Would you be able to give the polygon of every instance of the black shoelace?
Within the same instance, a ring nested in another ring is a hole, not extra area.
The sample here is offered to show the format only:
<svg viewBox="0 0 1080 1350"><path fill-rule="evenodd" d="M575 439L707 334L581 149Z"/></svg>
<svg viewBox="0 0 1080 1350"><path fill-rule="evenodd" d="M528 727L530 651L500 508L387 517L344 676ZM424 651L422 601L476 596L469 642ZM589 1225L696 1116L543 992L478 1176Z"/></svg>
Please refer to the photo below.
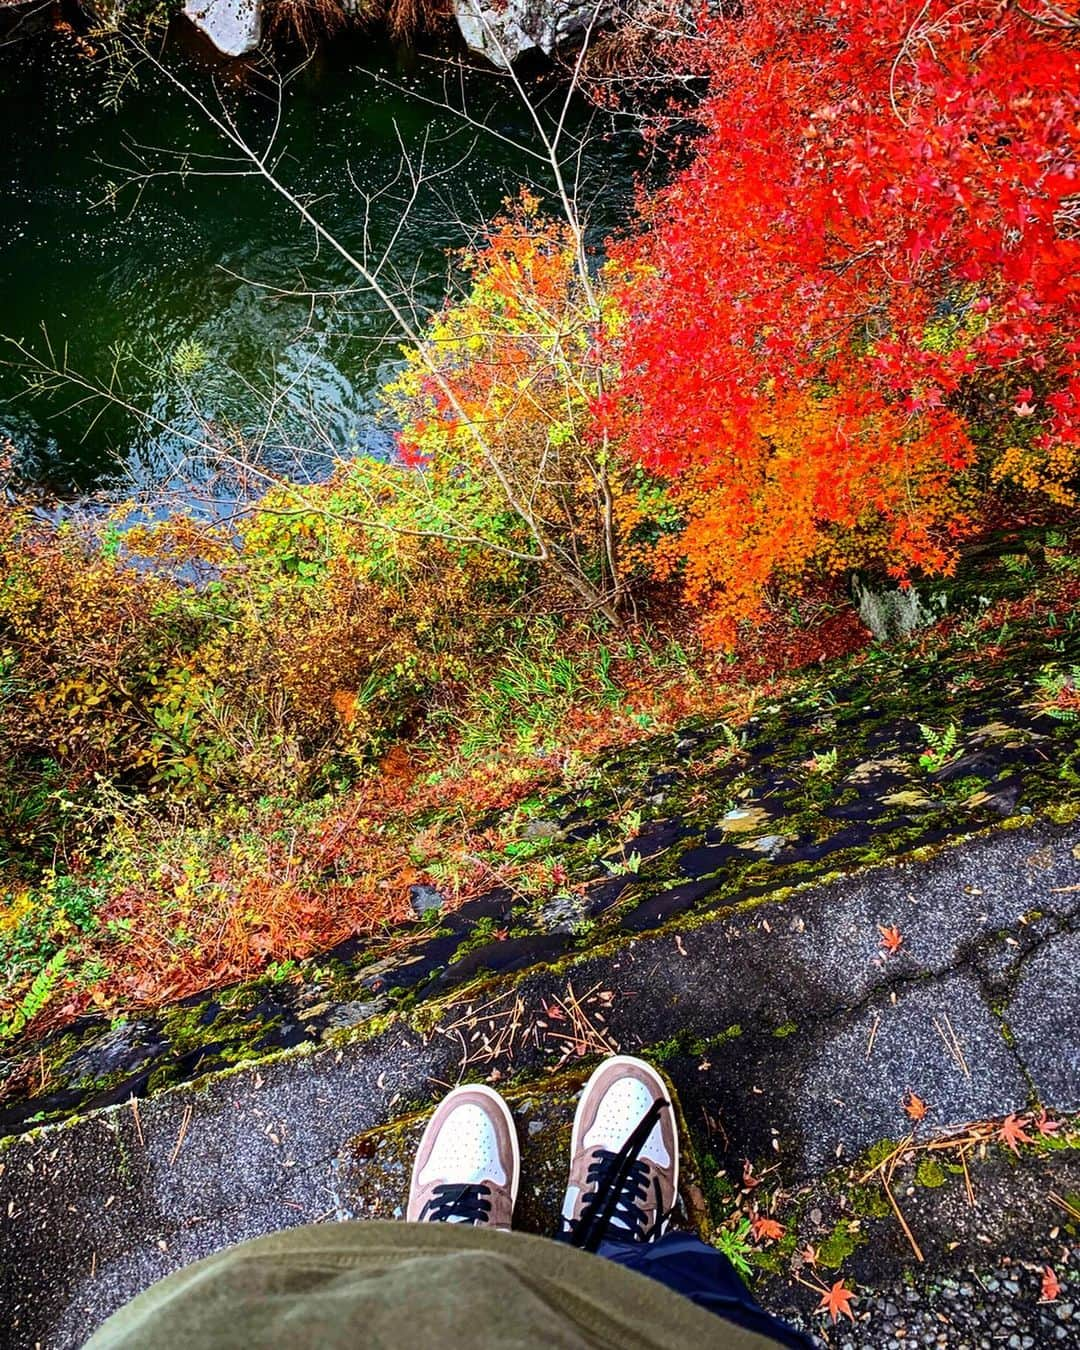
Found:
<svg viewBox="0 0 1080 1350"><path fill-rule="evenodd" d="M661 1205L662 1193L658 1177L651 1178L657 1218L649 1225L644 1201L649 1189L649 1164L638 1157L663 1109L671 1107L669 1102L657 1099L617 1153L602 1149L596 1150L585 1176L590 1189L584 1200L580 1218L568 1221L568 1239L574 1246L595 1253L615 1220L619 1220L618 1239L647 1242L660 1235L669 1214L664 1212Z"/></svg>
<svg viewBox="0 0 1080 1350"><path fill-rule="evenodd" d="M425 1204L418 1221L443 1222L454 1220L476 1225L487 1223L491 1211L490 1188L485 1184L443 1184L435 1187L431 1199Z"/></svg>

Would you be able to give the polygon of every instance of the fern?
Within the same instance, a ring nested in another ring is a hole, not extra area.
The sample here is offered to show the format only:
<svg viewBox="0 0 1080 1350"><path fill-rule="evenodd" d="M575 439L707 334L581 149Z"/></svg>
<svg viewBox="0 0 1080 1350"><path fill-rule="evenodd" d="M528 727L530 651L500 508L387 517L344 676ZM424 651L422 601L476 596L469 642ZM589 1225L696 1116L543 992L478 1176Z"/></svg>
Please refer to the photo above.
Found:
<svg viewBox="0 0 1080 1350"><path fill-rule="evenodd" d="M1038 696L1032 705L1040 714L1061 722L1075 722L1080 716L1080 666L1073 666L1065 670L1046 668L1036 677Z"/></svg>
<svg viewBox="0 0 1080 1350"><path fill-rule="evenodd" d="M21 1001L8 1018L0 1022L0 1041L11 1039L19 1034L43 1009L54 994L68 955L67 948L60 948L39 972Z"/></svg>
<svg viewBox="0 0 1080 1350"><path fill-rule="evenodd" d="M919 757L919 764L929 772L936 772L957 756L959 741L959 730L953 722L944 731L940 732L928 726L920 724L920 729L927 747Z"/></svg>

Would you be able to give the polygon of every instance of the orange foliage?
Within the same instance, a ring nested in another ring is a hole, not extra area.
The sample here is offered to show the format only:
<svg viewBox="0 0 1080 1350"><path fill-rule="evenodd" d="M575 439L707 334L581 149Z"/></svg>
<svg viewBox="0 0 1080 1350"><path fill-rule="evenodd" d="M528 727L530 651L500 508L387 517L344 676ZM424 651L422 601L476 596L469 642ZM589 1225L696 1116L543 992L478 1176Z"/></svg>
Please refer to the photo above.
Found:
<svg viewBox="0 0 1080 1350"><path fill-rule="evenodd" d="M559 607L602 609L613 619L624 597L611 519L617 472L612 457L585 435L590 404L603 387L605 372L598 341L602 317L591 283L584 277L572 230L539 215L539 201L524 191L487 229L481 246L461 259L469 287L463 297L433 316L421 348L405 349L406 366L383 393L401 428L397 443L404 464L423 468L429 524L531 565Z"/></svg>
<svg viewBox="0 0 1080 1350"><path fill-rule="evenodd" d="M647 232L614 248L608 273L622 320L616 343L622 374L618 389L595 402L596 425L664 484L674 519L640 548L662 576L679 578L711 644L730 648L741 626L762 620L770 595L849 568L871 566L901 579L913 572L949 573L960 539L977 525L991 483L1042 493L1059 504L1073 504L1080 461L1080 158L1077 135L1080 93L1075 32L1029 22L1021 11L986 0L933 0L916 13L882 0L854 6L847 0L749 0L733 17L710 21L688 55L710 78L695 157L669 188L644 205Z"/></svg>

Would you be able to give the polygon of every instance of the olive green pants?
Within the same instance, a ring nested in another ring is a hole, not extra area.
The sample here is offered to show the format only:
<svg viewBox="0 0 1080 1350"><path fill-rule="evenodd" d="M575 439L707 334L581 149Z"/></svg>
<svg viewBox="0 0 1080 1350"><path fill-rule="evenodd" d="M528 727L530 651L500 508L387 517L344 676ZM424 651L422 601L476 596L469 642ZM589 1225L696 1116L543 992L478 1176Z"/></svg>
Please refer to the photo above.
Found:
<svg viewBox="0 0 1080 1350"><path fill-rule="evenodd" d="M613 1350L706 1350L762 1350L778 1342L731 1324L654 1281L610 1261L544 1238L457 1225L368 1222L313 1226L283 1231L224 1251L181 1270L154 1285L116 1313L92 1337L87 1350L237 1350L258 1347L321 1348L384 1347L388 1350L455 1350L460 1347L560 1350L607 1347Z"/></svg>

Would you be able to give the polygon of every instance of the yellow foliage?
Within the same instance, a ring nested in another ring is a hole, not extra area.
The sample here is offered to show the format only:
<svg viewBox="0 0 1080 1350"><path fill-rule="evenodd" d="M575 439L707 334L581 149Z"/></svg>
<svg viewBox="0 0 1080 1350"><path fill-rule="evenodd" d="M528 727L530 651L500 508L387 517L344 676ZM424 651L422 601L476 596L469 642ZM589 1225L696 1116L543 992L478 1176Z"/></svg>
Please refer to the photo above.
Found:
<svg viewBox="0 0 1080 1350"><path fill-rule="evenodd" d="M1029 492L1042 493L1058 504L1070 507L1077 505L1077 492L1071 485L1080 473L1080 445L1057 442L1046 449L1039 450L1015 445L1008 446L994 463L991 473L994 483L1011 482Z"/></svg>

